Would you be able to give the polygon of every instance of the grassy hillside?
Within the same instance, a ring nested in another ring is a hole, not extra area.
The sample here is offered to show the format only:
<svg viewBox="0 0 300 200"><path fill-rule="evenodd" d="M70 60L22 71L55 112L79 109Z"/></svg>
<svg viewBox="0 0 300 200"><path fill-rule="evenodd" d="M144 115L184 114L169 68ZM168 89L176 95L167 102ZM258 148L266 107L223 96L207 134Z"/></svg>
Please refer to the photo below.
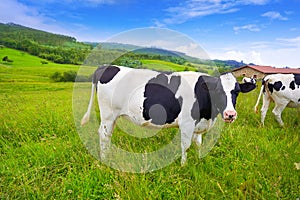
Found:
<svg viewBox="0 0 300 200"><path fill-rule="evenodd" d="M14 63L0 63L0 199L7 199L297 199L300 195L300 172L293 163L300 163L300 133L299 128L300 120L299 109L286 109L283 113L283 119L286 123L285 128L280 128L269 110L264 128L260 126L259 117L252 110L258 95L258 89L248 94L240 94L237 103L238 119L232 124L225 124L221 133L221 137L214 148L206 157L199 160L194 144L188 153L188 162L186 166L180 167L180 158L165 168L149 173L136 174L123 172L111 169L90 155L80 139L74 124L72 105L73 83L55 83L50 81L49 77L53 71L61 70L78 69L78 66L49 63L45 65L41 64L40 59L21 52L4 48L0 50L0 56L8 55ZM114 133L113 138L117 145L138 151L144 143L150 146L163 146L170 138L168 129L163 131L160 136L143 139L129 137L117 128ZM80 83L85 86L91 83Z"/></svg>
<svg viewBox="0 0 300 200"><path fill-rule="evenodd" d="M187 70L192 71L196 71L196 69L195 68L182 65L177 64L164 61L156 60L141 60L143 68L144 67L150 69L161 71L182 71Z"/></svg>
<svg viewBox="0 0 300 200"><path fill-rule="evenodd" d="M79 49L80 48L89 48L89 45L82 43L76 41L76 38L68 36L57 34L55 34L35 29L16 24L11 23L7 24L0 23L0 34L1 42L6 40L10 41L11 40L22 40L27 39L37 43L41 45L56 47L58 46L63 47L74 47Z"/></svg>
<svg viewBox="0 0 300 200"><path fill-rule="evenodd" d="M46 82L50 81L49 76L55 72L63 72L71 70L77 71L80 67L77 65L58 64L36 57L24 52L8 48L0 48L0 82L15 82L19 81L24 82ZM1 59L7 55L9 59L14 62L5 62ZM45 62L48 64L43 64Z"/></svg>
<svg viewBox="0 0 300 200"><path fill-rule="evenodd" d="M87 44L77 42L75 38L68 36L60 35L34 29L15 24L4 24L0 23L0 45L19 50L21 50L28 53L57 63L72 64L81 64L88 54L92 48L92 46Z"/></svg>

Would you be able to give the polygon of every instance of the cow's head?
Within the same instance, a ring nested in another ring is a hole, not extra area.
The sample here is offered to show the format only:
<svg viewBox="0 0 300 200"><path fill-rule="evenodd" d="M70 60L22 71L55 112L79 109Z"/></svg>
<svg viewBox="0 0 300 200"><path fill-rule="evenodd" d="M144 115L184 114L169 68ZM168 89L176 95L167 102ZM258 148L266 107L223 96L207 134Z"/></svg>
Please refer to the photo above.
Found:
<svg viewBox="0 0 300 200"><path fill-rule="evenodd" d="M205 86L208 89L210 96L212 107L212 112L221 113L222 117L225 122L233 122L237 117L237 113L235 109L237 97L240 92L245 93L249 92L255 89L256 85L252 83L245 83L241 84L237 82L236 78L234 77L232 73L226 73L221 75L221 76L217 78L211 77L207 77L205 80Z"/></svg>

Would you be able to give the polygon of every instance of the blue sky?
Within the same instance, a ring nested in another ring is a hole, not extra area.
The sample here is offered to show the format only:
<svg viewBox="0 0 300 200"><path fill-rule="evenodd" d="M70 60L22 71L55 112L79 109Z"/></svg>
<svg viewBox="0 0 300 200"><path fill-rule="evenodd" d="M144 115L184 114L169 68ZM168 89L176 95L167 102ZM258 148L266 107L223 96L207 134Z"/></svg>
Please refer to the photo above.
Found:
<svg viewBox="0 0 300 200"><path fill-rule="evenodd" d="M156 0L74 0L8 0L0 5L0 22L5 23L11 22L47 31L74 36L80 41L104 41L122 32L138 28L153 27L165 28L177 31L189 37L201 46L212 59L230 59L264 65L280 67L288 66L293 67L300 67L300 0L225 0Z"/></svg>

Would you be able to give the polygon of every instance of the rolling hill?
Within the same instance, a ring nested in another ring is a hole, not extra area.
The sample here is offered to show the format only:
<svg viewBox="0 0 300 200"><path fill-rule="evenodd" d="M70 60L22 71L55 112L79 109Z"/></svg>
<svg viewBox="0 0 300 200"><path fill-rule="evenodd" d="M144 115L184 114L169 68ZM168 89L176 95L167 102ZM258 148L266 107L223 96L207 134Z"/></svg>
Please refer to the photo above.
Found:
<svg viewBox="0 0 300 200"><path fill-rule="evenodd" d="M234 68L238 68L245 65L245 63L233 60L220 60L216 59L210 60L205 60L190 56L189 56L184 53L176 51L172 51L159 48L155 47L144 47L128 44L117 43L111 42L102 42L100 43L93 43L93 46L103 50L121 51L124 52L132 52L136 54L143 54L166 57L173 57L185 60L187 62L204 65L211 66L215 66L223 68L228 68L232 69Z"/></svg>
<svg viewBox="0 0 300 200"><path fill-rule="evenodd" d="M81 64L84 60L92 48L93 46L79 42L77 42L75 38L68 36L60 35L46 32L15 24L11 23L5 24L0 23L0 45L19 50L30 53L32 55L52 61L56 63L73 64Z"/></svg>

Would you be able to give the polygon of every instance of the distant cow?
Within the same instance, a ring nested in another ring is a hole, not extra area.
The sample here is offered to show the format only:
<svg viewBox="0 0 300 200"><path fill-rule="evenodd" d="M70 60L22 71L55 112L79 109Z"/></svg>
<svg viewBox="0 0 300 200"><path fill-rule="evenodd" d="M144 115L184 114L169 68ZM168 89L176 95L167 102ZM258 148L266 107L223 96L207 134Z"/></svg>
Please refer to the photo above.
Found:
<svg viewBox="0 0 300 200"><path fill-rule="evenodd" d="M249 77L244 77L242 80L243 83L251 83L256 84L256 79L254 77L248 78Z"/></svg>
<svg viewBox="0 0 300 200"><path fill-rule="evenodd" d="M275 101L275 107L272 111L276 119L281 126L285 125L284 124L281 118L281 114L285 107L300 107L300 75L288 74L274 74L272 75L268 75L262 79L262 85L259 96L257 102L255 106L255 111L258 112L258 106L262 93L263 95L263 104L261 110L261 121L263 125L268 108L271 100Z"/></svg>
<svg viewBox="0 0 300 200"><path fill-rule="evenodd" d="M181 133L182 165L186 162L187 155L186 151L190 146L193 138L198 146L202 141L201 134L207 131L214 125L217 116L220 112L225 122L233 122L237 117L237 113L235 109L236 101L239 92L249 92L256 87L251 83L239 84L231 73L224 74L219 77L211 77L202 73L194 72L187 72L169 73L153 71L145 69L135 69L118 66L104 66L97 69L94 74L92 85L92 91L88 109L81 122L82 125L88 122L93 100L95 88L97 89L101 119L101 123L99 128L100 142L100 158L105 157L105 152L109 147L114 126L116 119L120 116L125 116L138 125L145 126L162 128L167 127L179 127Z"/></svg>

